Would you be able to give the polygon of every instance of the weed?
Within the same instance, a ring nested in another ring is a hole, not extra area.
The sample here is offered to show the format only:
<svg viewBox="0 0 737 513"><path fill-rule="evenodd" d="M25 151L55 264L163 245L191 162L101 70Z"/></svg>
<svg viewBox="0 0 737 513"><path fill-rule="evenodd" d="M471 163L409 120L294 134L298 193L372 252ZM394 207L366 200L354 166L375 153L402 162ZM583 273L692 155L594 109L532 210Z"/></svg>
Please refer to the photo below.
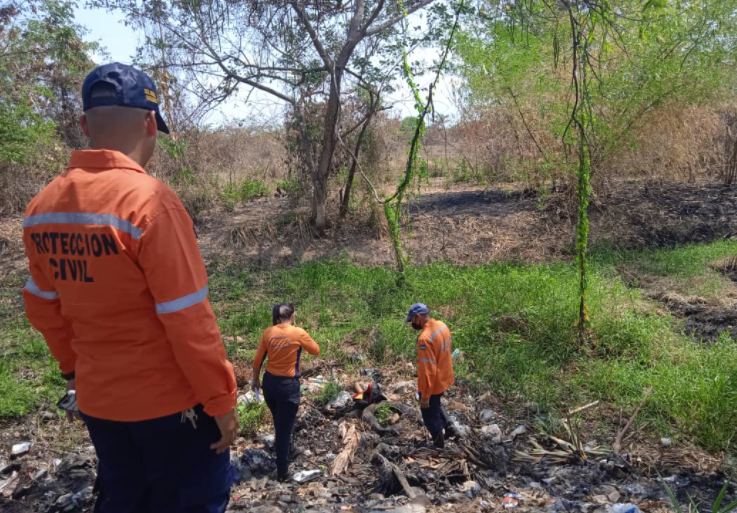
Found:
<svg viewBox="0 0 737 513"><path fill-rule="evenodd" d="M287 179L283 180L280 180L276 182L277 189L280 190L289 197L297 197L301 195L303 191L303 187L299 181L292 179Z"/></svg>
<svg viewBox="0 0 737 513"><path fill-rule="evenodd" d="M375 417L379 423L383 426L387 424L392 415L392 410L390 406L385 402L378 404L374 411Z"/></svg>
<svg viewBox="0 0 737 513"><path fill-rule="evenodd" d="M240 199L244 202L251 199L267 196L270 192L268 187L263 180L252 180L246 179L241 183L240 190Z"/></svg>
<svg viewBox="0 0 737 513"><path fill-rule="evenodd" d="M240 427L240 435L248 439L255 437L260 427L264 424L268 408L264 402L250 402L246 404L239 404L237 408L238 416Z"/></svg>
<svg viewBox="0 0 737 513"><path fill-rule="evenodd" d="M333 381L329 381L315 399L315 403L321 406L326 406L331 400L339 395L344 390L338 383Z"/></svg>
<svg viewBox="0 0 737 513"><path fill-rule="evenodd" d="M660 482L668 497L676 513L697 513L702 510L689 495L689 504L684 508L676 496L674 492L665 481L661 477ZM712 513L730 513L737 510L737 500L730 503L725 506L721 506L731 483L727 481L722 488L711 509Z"/></svg>

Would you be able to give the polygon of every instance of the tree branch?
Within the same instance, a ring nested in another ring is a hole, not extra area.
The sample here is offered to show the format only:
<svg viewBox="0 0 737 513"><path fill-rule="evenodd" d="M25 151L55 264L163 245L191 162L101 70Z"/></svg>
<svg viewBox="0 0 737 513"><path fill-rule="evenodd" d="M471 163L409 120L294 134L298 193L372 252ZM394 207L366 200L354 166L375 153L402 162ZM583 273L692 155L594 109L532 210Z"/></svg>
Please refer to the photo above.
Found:
<svg viewBox="0 0 737 513"><path fill-rule="evenodd" d="M322 59L328 69L333 69L333 62L320 41L317 33L309 20L305 11L297 2L290 2L290 4L294 10L310 36L311 39L316 50Z"/></svg>
<svg viewBox="0 0 737 513"><path fill-rule="evenodd" d="M381 24L369 30L368 26L366 27L364 32L366 36L371 36L381 32L391 27L411 14L422 8L423 8L432 3L435 0L423 0L406 9L406 14L404 13L388 20Z"/></svg>

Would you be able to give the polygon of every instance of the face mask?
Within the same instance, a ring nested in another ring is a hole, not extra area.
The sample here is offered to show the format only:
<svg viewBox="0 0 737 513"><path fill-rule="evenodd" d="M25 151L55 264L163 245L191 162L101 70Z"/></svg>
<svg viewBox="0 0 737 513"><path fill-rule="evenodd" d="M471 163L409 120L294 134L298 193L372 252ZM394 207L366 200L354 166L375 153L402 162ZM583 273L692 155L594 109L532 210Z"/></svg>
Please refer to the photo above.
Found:
<svg viewBox="0 0 737 513"><path fill-rule="evenodd" d="M419 323L412 322L411 324L413 329L417 330L421 330L423 327L423 325Z"/></svg>

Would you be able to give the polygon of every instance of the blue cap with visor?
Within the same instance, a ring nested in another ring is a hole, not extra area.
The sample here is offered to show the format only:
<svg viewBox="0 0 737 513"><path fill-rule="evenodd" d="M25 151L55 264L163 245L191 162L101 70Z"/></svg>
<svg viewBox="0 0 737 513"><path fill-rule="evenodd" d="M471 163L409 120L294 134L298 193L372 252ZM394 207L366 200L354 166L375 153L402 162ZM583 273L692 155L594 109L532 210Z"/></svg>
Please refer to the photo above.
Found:
<svg viewBox="0 0 737 513"><path fill-rule="evenodd" d="M110 106L120 106L141 109L155 112L158 130L169 135L169 129L160 113L158 95L153 81L149 76L133 67L116 62L98 67L87 76L82 87L83 111L87 111L95 107ZM115 95L92 95L93 89L102 84L108 84L115 89Z"/></svg>

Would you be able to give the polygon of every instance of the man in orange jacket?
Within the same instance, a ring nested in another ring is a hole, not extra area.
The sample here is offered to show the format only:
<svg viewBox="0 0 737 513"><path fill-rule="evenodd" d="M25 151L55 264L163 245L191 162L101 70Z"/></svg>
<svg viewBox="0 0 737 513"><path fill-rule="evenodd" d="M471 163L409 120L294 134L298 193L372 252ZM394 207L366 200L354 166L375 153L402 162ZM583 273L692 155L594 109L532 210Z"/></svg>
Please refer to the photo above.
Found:
<svg viewBox="0 0 737 513"><path fill-rule="evenodd" d="M439 448L444 447L444 431L449 436L454 436L458 434L449 419L441 403L442 394L454 383L451 334L449 329L445 323L431 318L429 308L421 303L416 303L411 306L405 322L411 323L412 327L420 333L417 344L418 362L418 389L420 396L422 417L426 427L430 432L434 445Z"/></svg>
<svg viewBox="0 0 737 513"><path fill-rule="evenodd" d="M28 206L24 223L24 239L31 275L24 289L27 318L43 335L67 382L67 390L75 390L78 404L99 460L97 513L121 512L223 512L227 506L233 477L228 448L237 436L236 383L208 297L207 277L191 219L173 191L143 171L156 146L157 131L169 132L159 112L157 93L151 78L134 68L116 63L96 68L84 81L82 127L92 149L73 152L68 169L50 183Z"/></svg>
<svg viewBox="0 0 737 513"><path fill-rule="evenodd" d="M263 384L264 398L271 412L274 421L277 468L277 478L281 481L286 481L289 476L288 468L291 449L291 438L294 424L300 401L300 393L301 355L303 350L314 356L319 355L320 349L318 345L304 329L295 326L295 309L291 303L281 303L274 305L272 312L273 326L265 330L254 358L252 387L255 392L261 387L259 377L264 361L268 358Z"/></svg>

